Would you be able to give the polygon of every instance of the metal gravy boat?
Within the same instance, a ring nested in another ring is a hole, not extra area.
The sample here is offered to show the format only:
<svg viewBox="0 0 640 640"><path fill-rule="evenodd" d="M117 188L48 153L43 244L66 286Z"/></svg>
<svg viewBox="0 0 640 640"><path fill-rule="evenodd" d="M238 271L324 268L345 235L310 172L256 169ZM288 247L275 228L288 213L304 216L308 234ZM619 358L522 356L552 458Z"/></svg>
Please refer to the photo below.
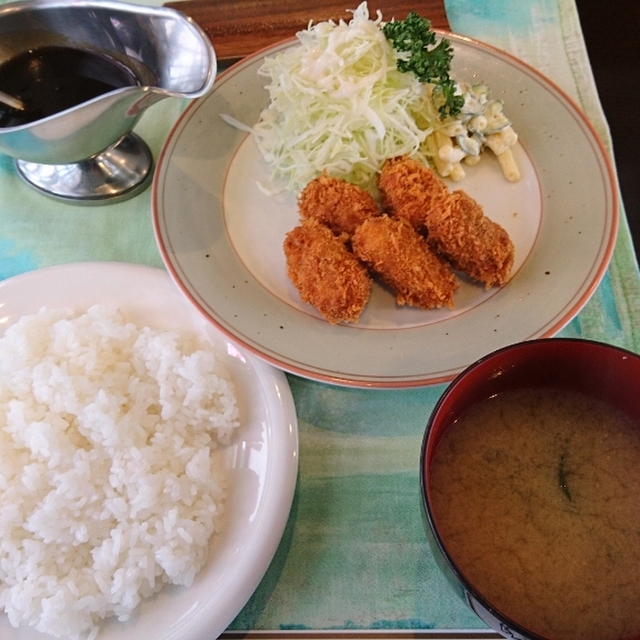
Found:
<svg viewBox="0 0 640 640"><path fill-rule="evenodd" d="M23 0L0 6L0 66L21 54L44 47L66 47L105 55L120 62L133 72L139 84L119 87L53 114L23 124L0 126L0 152L13 157L21 177L42 193L64 201L81 204L98 204L129 198L148 186L153 170L153 156L147 144L132 130L145 109L166 97L197 98L207 93L213 84L217 68L213 47L202 30L189 18L176 10L136 5L108 0Z"/></svg>

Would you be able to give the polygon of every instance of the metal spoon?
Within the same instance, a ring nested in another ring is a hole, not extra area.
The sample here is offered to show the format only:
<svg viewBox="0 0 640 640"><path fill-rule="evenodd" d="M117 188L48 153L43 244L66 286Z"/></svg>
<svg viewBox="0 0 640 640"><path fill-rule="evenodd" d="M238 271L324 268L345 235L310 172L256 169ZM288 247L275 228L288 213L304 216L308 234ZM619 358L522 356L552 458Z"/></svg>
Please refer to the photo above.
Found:
<svg viewBox="0 0 640 640"><path fill-rule="evenodd" d="M0 102L11 108L15 110L22 111L26 110L26 106L23 101L0 90Z"/></svg>

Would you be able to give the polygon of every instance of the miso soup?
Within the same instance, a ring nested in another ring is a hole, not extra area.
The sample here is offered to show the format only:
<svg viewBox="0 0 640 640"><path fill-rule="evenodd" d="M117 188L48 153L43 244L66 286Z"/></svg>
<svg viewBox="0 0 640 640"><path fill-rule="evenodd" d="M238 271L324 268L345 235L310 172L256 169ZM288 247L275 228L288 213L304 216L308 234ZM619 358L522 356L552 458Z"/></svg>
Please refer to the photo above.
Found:
<svg viewBox="0 0 640 640"><path fill-rule="evenodd" d="M555 640L618 640L640 636L640 431L638 426L606 404L578 393L544 389L509 391L474 406L445 433L434 455L430 476L432 511L443 541L455 564L477 591L511 620L541 636Z"/></svg>

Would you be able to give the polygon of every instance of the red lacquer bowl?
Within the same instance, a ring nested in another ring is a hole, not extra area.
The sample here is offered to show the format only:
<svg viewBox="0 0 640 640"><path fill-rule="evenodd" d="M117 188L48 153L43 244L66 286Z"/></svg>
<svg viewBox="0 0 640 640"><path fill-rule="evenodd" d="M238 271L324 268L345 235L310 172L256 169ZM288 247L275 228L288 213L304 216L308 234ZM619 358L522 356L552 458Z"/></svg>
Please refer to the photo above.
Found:
<svg viewBox="0 0 640 640"><path fill-rule="evenodd" d="M438 446L446 432L462 414L475 404L503 392L528 388L549 388L580 392L605 402L626 414L636 425L640 425L640 356L617 347L587 340L552 338L519 343L496 351L474 363L455 379L440 398L429 419L422 446L421 459L421 488L427 534L437 560L456 590L486 624L506 637L524 640L548 640L524 627L494 606L465 576L465 568L457 565L441 532L434 512L433 495L430 484L432 463ZM638 510L636 518L640 518L640 495L638 495Z"/></svg>

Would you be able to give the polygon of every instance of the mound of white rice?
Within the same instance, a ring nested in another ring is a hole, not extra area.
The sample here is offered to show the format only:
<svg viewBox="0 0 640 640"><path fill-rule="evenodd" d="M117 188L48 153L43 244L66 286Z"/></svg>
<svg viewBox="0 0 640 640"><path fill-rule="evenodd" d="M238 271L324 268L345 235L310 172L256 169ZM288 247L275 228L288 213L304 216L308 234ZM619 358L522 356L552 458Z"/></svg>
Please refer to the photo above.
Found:
<svg viewBox="0 0 640 640"><path fill-rule="evenodd" d="M26 624L57 637L76 638L88 631L93 638L100 619L114 615L125 621L140 601L169 583L189 586L206 560L210 536L219 528L224 490L223 472L214 469L210 452L220 443L227 443L239 423L234 389L213 349L187 336L141 328L125 322L117 311L96 306L81 315L45 310L16 322L0 340L0 602L13 626Z"/></svg>

